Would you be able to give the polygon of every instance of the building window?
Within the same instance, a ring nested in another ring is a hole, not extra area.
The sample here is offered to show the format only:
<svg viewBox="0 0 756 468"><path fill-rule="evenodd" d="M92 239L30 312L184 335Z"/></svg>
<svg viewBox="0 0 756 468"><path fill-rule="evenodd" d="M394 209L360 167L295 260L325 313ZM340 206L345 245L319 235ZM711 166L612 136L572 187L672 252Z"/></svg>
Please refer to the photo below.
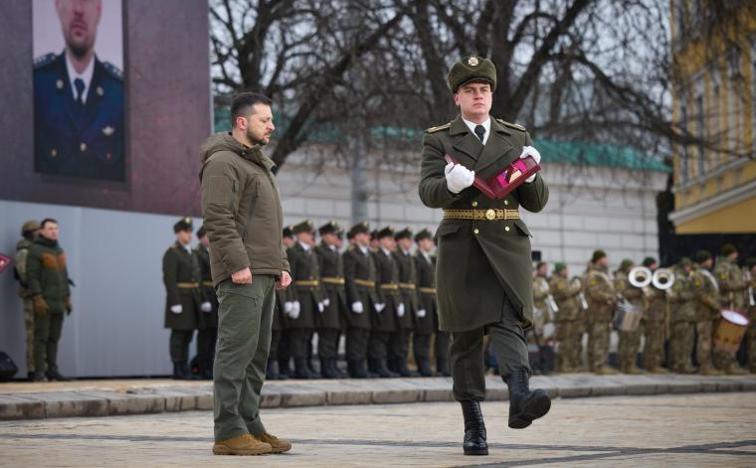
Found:
<svg viewBox="0 0 756 468"><path fill-rule="evenodd" d="M728 120L728 141L730 149L733 153L737 153L741 146L741 142L743 138L743 127L742 122L743 106L741 106L743 78L741 71L740 51L733 47L727 52L728 76L729 83L727 112Z"/></svg>
<svg viewBox="0 0 756 468"><path fill-rule="evenodd" d="M704 105L703 96L699 94L696 99L697 123L697 136L699 140L697 146L698 158L698 164L697 173L698 177L702 177L705 173L706 169L705 158L704 139L706 138L705 131Z"/></svg>
<svg viewBox="0 0 756 468"><path fill-rule="evenodd" d="M683 184L687 183L689 174L688 173L688 154L687 145L683 145L681 149L680 156L680 162L679 166L680 170L680 180ZM680 110L681 120L680 125L684 132L687 133L687 109L685 104L683 103Z"/></svg>

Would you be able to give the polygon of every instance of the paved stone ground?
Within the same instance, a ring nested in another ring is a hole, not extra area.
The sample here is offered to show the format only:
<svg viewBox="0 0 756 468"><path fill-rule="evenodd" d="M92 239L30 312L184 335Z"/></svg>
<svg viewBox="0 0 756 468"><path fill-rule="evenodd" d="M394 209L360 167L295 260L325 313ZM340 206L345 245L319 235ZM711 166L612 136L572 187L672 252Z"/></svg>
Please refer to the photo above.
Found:
<svg viewBox="0 0 756 468"><path fill-rule="evenodd" d="M743 393L556 399L550 414L527 429L518 431L506 428L508 403L491 401L483 406L489 433L490 453L489 457L466 457L461 454L462 419L458 404L444 402L389 405L277 408L264 411L265 422L271 432L290 438L296 444L290 454L261 457L220 457L212 455L212 414L207 411L112 417L13 421L0 422L0 466L201 466L210 463L221 466L259 465L266 466L346 467L351 466L528 466L532 465L629 467L646 466L756 466L756 393Z"/></svg>

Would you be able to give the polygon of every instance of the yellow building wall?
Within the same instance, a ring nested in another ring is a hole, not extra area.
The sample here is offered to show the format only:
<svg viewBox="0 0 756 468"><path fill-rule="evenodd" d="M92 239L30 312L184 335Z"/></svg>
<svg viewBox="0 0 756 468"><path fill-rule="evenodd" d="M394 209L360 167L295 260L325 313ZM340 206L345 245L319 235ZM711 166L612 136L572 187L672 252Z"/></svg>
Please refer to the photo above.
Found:
<svg viewBox="0 0 756 468"><path fill-rule="evenodd" d="M741 202L724 207L716 211L686 222L681 223L676 225L676 233L681 234L701 234L717 232L736 233L744 234L756 232L756 193L754 196Z"/></svg>

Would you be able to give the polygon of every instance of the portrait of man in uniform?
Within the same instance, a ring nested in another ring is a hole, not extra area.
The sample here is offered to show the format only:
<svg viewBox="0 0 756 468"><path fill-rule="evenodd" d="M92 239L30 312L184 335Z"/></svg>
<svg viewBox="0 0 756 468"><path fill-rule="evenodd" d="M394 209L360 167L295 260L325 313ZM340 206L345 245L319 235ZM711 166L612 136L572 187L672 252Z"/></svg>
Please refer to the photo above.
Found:
<svg viewBox="0 0 756 468"><path fill-rule="evenodd" d="M38 173L77 178L124 181L126 174L124 147L124 84L121 69L123 51L121 0L35 0L33 5L34 43L34 124L35 128L34 167Z"/></svg>

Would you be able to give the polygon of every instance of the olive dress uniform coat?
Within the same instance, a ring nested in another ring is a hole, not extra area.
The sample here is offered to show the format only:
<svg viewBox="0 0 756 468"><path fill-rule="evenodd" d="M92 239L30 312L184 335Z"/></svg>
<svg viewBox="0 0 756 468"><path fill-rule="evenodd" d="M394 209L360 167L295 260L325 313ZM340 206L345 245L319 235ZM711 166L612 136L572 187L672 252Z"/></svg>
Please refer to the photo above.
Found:
<svg viewBox="0 0 756 468"><path fill-rule="evenodd" d="M358 284L355 280L375 283L377 275L374 260L370 251L363 252L359 247L350 247L343 255L343 260L347 309L346 328L371 329L372 312L375 304L378 303L378 295L375 285L370 286L366 283ZM352 305L356 302L361 302L363 306L363 313L352 312Z"/></svg>
<svg viewBox="0 0 756 468"><path fill-rule="evenodd" d="M378 284L378 303L385 304L385 308L380 312L374 311L372 323L372 330L379 332L392 332L397 330L397 308L401 300L398 289L387 289L380 286L383 285L392 284L398 286L399 274L398 265L390 253L388 254L381 249L372 254L376 265Z"/></svg>
<svg viewBox="0 0 756 468"><path fill-rule="evenodd" d="M399 269L400 296L405 308L405 314L401 317L397 317L398 326L403 329L411 330L415 327L413 321L418 308L417 291L409 286L411 285L416 288L417 275L414 259L410 253L406 253L399 249L392 254Z"/></svg>
<svg viewBox="0 0 756 468"><path fill-rule="evenodd" d="M194 251L197 258L200 271L201 283L201 287L204 300L210 302L212 306L211 312L202 312L200 315L200 328L218 328L218 301L212 281L210 262L210 254L208 248L200 244Z"/></svg>
<svg viewBox="0 0 756 468"><path fill-rule="evenodd" d="M446 331L458 332L476 329L502 320L507 299L514 310L515 318L525 327L530 325L532 317L532 277L530 233L523 220L476 221L449 219L441 222L436 232L438 246L437 283L440 329ZM493 200L472 186L456 194L448 191L444 169L446 165L445 155L449 155L456 161L485 179L494 175L519 158L524 146L533 145L530 137L523 127L492 118L489 138L485 146L468 128L460 116L450 123L427 130L424 139L419 195L424 204L431 208L458 209L502 209L517 210L521 207L529 211L538 212L544 208L548 199L548 187L539 173L532 183L524 183L503 199Z"/></svg>
<svg viewBox="0 0 756 468"><path fill-rule="evenodd" d="M417 284L418 310L426 310L425 317L421 317L415 316L415 325L414 330L416 334L432 334L435 330L434 322L437 311L436 298L436 293L426 292L431 289L435 289L435 266L431 257L426 257L422 252L418 251L414 257L416 267L417 279Z"/></svg>
<svg viewBox="0 0 756 468"><path fill-rule="evenodd" d="M199 265L197 257L188 251L177 242L167 249L163 257L163 278L166 291L165 328L176 330L194 330L200 326L200 306L203 301L202 291L199 287L192 288L180 287L179 283L195 283L199 285L201 279ZM175 305L182 305L182 312L178 314L171 312L170 308Z"/></svg>
<svg viewBox="0 0 756 468"><path fill-rule="evenodd" d="M331 282L326 282L322 279L338 279L343 280L344 276L343 260L338 250L331 248L323 242L314 249L317 258L321 281L321 286L324 299L328 298L328 304L325 308L323 313L319 315L316 321L316 328L338 329L342 329L342 320L346 314L346 296L345 289L343 284L335 284Z"/></svg>
<svg viewBox="0 0 756 468"><path fill-rule="evenodd" d="M291 286L294 290L294 299L300 303L300 313L297 319L286 316L284 320L286 328L311 329L315 328L316 318L320 313L317 306L322 300L322 294L319 286L307 286L297 285L298 281L319 281L318 261L312 248L307 250L298 242L286 251L291 270L292 282Z"/></svg>

